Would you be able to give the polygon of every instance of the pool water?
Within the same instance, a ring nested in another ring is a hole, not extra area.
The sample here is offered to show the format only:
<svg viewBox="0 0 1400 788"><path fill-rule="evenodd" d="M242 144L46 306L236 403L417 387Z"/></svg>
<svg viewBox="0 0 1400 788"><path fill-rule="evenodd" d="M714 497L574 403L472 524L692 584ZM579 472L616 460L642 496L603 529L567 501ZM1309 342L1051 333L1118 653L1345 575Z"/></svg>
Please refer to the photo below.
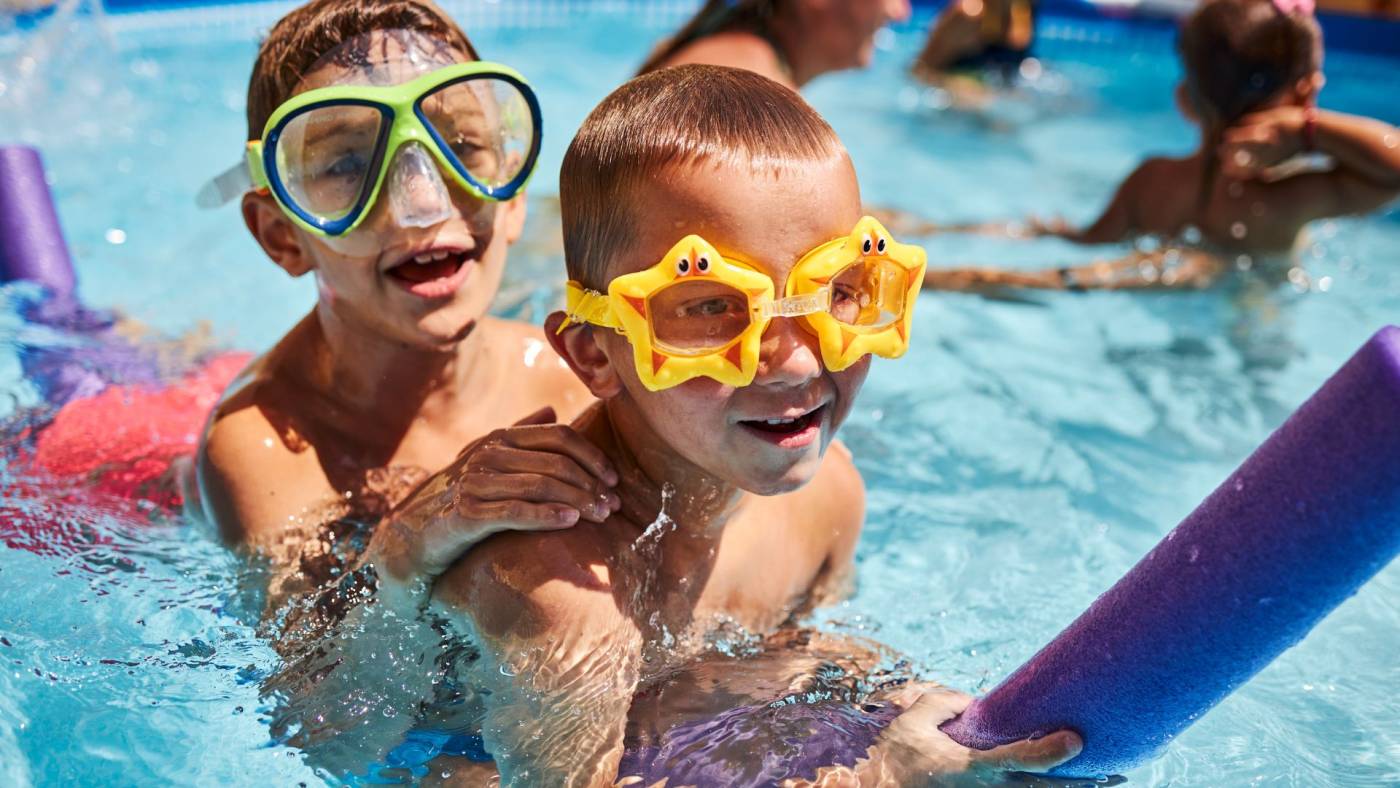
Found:
<svg viewBox="0 0 1400 788"><path fill-rule="evenodd" d="M1291 283L1274 289L1243 282L1201 294L1039 294L1013 301L940 293L922 296L912 350L902 362L878 362L844 434L869 485L869 515L858 555L859 589L851 600L814 614L817 625L878 639L905 653L928 676L971 692L988 689L1067 624L1207 494L1374 330L1400 316L1400 214L1319 223ZM137 508L90 507L22 486L22 467L0 469L8 521L45 522L44 536L29 538L9 527L0 537L0 784L322 783L298 750L272 741L259 684L279 666L277 654L258 634L257 569L225 551L204 527L155 517ZM233 208L201 213L192 202L199 185L241 156L244 92L258 34L290 6L275 3L67 20L62 14L30 33L0 27L0 136L42 145L87 303L118 310L168 336L204 331L217 346L258 350L274 342L314 301L311 282L290 280L261 255ZM1046 73L1032 88L977 115L944 111L945 98L903 76L928 21L926 13L884 38L873 70L822 78L807 93L851 148L867 201L950 223L1061 213L1076 222L1092 219L1118 181L1144 154L1189 152L1197 140L1170 100L1178 73L1168 33L1109 24L1046 20L1040 53ZM1293 649L1181 736L1161 759L1128 775L1136 785L1400 785L1400 567L1390 566ZM556 172L567 140L589 109L634 68L654 41L682 18L686 3L452 3L482 53L520 68L537 88L546 114L546 145L531 192L533 218L512 257L499 311L536 322L561 301ZM1400 60L1329 52L1324 106L1400 122ZM1095 252L1056 242L939 235L927 240L932 266L991 264L1031 267L1089 260ZM24 288L0 292L0 410L14 416L42 404L18 372L17 346L66 341L22 322L15 308Z"/></svg>

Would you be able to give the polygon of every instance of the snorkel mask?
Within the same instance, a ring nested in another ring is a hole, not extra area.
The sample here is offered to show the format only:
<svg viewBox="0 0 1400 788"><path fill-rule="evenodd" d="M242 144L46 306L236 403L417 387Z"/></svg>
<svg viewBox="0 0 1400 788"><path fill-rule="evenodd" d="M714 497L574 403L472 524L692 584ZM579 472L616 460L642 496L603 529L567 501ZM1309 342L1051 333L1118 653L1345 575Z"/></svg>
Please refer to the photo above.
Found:
<svg viewBox="0 0 1400 788"><path fill-rule="evenodd" d="M205 207L220 206L250 189L268 190L286 215L304 230L328 240L342 238L356 229L386 191L395 225L426 228L450 219L455 211L444 175L467 193L484 202L508 201L522 190L533 170L541 144L541 113L536 96L520 74L505 66L483 61L444 66L402 84L387 86L338 85L306 91L286 101L270 116L260 139L247 143L246 161L221 175L201 190L198 202Z"/></svg>
<svg viewBox="0 0 1400 788"><path fill-rule="evenodd" d="M907 350L915 303L923 278L927 256L921 247L895 243L876 219L863 217L847 237L834 239L808 252L794 266L778 299L773 278L740 261L726 258L701 237L692 234L680 240L655 267L614 278L605 294L568 282L566 316L558 331L583 323L613 328L632 344L637 373L644 386L654 392L703 376L737 388L751 384L756 374L762 335L774 317L794 318L819 340L823 362L828 370L841 372L869 353L895 359Z"/></svg>

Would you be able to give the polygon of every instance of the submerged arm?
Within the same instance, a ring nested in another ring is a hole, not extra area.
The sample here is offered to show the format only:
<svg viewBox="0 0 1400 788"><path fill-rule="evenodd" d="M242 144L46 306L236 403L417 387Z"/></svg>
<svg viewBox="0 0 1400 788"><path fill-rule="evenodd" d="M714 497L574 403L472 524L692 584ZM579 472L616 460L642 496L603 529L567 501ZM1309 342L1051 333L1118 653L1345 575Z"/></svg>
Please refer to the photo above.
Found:
<svg viewBox="0 0 1400 788"><path fill-rule="evenodd" d="M618 606L606 559L582 539L563 540L524 534L500 535L465 558L444 576L435 593L435 603L472 634L483 654L469 678L483 689L487 710L482 735L500 770L503 785L613 786L622 754L626 719L638 678L642 643L640 631Z"/></svg>
<svg viewBox="0 0 1400 788"><path fill-rule="evenodd" d="M1062 220L1043 222L1033 220L1029 223L1034 234L1058 237L1080 244L1112 243L1122 241L1134 234L1138 228L1137 215L1139 202L1150 189L1161 167L1160 160L1149 159L1137 167L1119 186L1109 204L1094 223L1082 229L1075 229Z"/></svg>
<svg viewBox="0 0 1400 788"><path fill-rule="evenodd" d="M992 292L1008 289L1034 289L1080 291L1093 290L1200 289L1212 286L1226 268L1217 256L1198 250L1168 249L1148 253L1134 252L1123 257L1080 265L1030 271L1018 271L984 268L932 269L926 272L924 288L934 290L977 292Z"/></svg>

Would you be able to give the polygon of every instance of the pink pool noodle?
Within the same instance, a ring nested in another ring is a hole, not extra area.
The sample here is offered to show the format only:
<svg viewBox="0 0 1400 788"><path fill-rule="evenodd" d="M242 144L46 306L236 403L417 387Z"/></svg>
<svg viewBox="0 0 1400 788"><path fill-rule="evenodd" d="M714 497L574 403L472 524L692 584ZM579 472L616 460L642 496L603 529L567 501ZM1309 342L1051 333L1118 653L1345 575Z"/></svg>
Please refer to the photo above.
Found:
<svg viewBox="0 0 1400 788"><path fill-rule="evenodd" d="M1078 619L991 692L941 728L954 739L978 750L1068 727L1084 737L1083 753L1049 773L1073 778L1120 774L1157 755L1176 735L1292 645L1400 553L1400 328L1389 326L1378 332L1192 513Z"/></svg>

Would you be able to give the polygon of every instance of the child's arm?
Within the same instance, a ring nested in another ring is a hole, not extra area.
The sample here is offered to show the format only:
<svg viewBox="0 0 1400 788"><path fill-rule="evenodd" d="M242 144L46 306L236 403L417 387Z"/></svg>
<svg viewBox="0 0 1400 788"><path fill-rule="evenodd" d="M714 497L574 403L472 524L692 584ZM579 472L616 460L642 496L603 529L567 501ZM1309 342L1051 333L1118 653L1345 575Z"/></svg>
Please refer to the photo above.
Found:
<svg viewBox="0 0 1400 788"><path fill-rule="evenodd" d="M1082 739L1072 731L1060 730L1037 739L1014 742L983 751L971 749L959 744L940 731L938 726L960 714L971 700L969 696L935 685L922 683L907 686L893 692L886 701L903 709L861 759L851 766L826 767L818 771L815 780L789 780L784 788L833 788L851 785L894 786L971 785L1004 784L1008 771L1044 772L1078 755L1082 748Z"/></svg>
<svg viewBox="0 0 1400 788"><path fill-rule="evenodd" d="M432 693L432 667L442 648L441 635L424 615L436 582L474 546L500 531L550 531L567 529L581 520L601 522L621 503L610 490L618 477L604 454L567 425L555 424L553 408L544 408L509 428L499 429L470 444L450 466L422 483L377 526L358 568L317 601L318 631L288 632L279 647L289 655L289 670L275 681L286 684L302 726L298 746L318 745L323 734L335 735L330 745L343 751L368 752L392 745L412 723L412 710ZM386 709L402 710L398 715L379 714Z"/></svg>
<svg viewBox="0 0 1400 788"><path fill-rule="evenodd" d="M1298 189L1300 220L1370 212L1400 195L1400 129L1375 119L1321 110L1311 111L1313 121L1309 130L1309 109L1293 106L1271 109L1245 116L1225 133L1218 153L1224 175L1240 179L1267 179L1271 169L1308 150L1311 135L1311 149L1329 155L1336 163L1336 169L1322 173L1309 173L1279 182Z"/></svg>
<svg viewBox="0 0 1400 788"><path fill-rule="evenodd" d="M453 463L415 489L376 527L363 560L377 571L380 601L412 616L427 603L435 579L470 548L491 535L508 530L547 531L569 528L582 520L602 523L621 503L612 489L619 477L604 453L569 426L555 423L554 410L546 407L509 428L499 429L468 445Z"/></svg>
<svg viewBox="0 0 1400 788"><path fill-rule="evenodd" d="M469 630L481 654L467 678L482 688L486 711L482 732L487 748L494 756L504 784L563 785L597 788L614 785L623 752L623 735L641 664L643 635L624 609L636 591L617 585L616 559L584 529L560 534L511 533L502 536L473 551L452 567L434 593L434 607Z"/></svg>
<svg viewBox="0 0 1400 788"><path fill-rule="evenodd" d="M967 292L992 292L1008 289L1035 289L1081 291L1092 290L1199 289L1211 286L1225 270L1224 262L1210 253L1189 249L1167 249L1148 253L1136 252L1117 259L1098 261L1082 265L1031 271L1015 271L977 268L931 269L926 272L924 289Z"/></svg>
<svg viewBox="0 0 1400 788"><path fill-rule="evenodd" d="M1121 241L1135 233L1138 229L1135 218L1139 201L1148 193L1162 166L1162 159L1149 159L1140 164L1119 186L1110 203L1095 222L1085 228L1076 230L1060 219L1044 222L1032 219L1029 224L1033 234L1055 236L1077 243L1086 244L1111 243Z"/></svg>

